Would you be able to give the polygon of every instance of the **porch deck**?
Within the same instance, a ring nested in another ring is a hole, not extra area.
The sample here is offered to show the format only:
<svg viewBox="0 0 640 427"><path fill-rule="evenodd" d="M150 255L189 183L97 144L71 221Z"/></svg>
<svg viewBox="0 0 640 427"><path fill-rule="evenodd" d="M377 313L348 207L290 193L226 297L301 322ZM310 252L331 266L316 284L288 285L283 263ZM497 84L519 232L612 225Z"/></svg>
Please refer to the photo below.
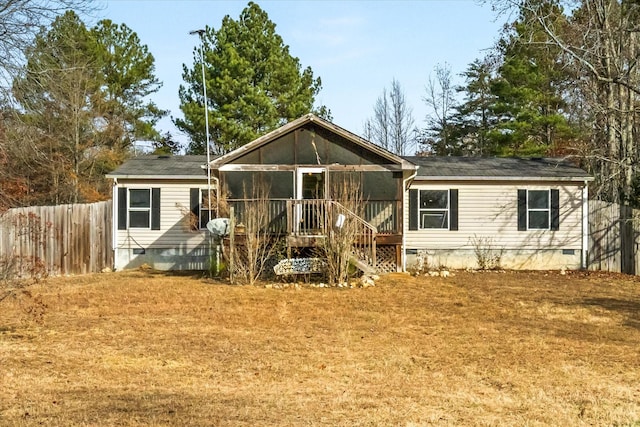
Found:
<svg viewBox="0 0 640 427"><path fill-rule="evenodd" d="M356 206L354 210L347 209L344 205L332 200L318 199L270 199L266 205L266 217L267 231L275 236L287 237L287 247L318 247L328 236L344 233L349 236L349 240L353 247L353 252L358 261L365 263L375 270L396 271L399 258L397 249L401 243L400 201L391 200L379 201L366 201ZM232 199L227 201L234 218L236 234L243 234L242 226L245 222L246 210L257 200L247 199ZM378 259L378 246L388 246L383 249L384 258Z"/></svg>

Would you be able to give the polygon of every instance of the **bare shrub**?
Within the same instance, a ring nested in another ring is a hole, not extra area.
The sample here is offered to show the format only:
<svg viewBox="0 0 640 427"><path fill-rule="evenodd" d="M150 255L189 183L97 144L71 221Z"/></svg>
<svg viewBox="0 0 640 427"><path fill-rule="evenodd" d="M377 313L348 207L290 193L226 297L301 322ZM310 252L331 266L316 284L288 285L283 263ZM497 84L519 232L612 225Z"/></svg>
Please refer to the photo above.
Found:
<svg viewBox="0 0 640 427"><path fill-rule="evenodd" d="M43 245L47 235L52 229L52 223L42 221L41 217L31 212L14 214L8 212L0 217L0 230L7 235L12 244L11 249L6 253L0 254L0 281L4 282L10 280L24 278L31 278L37 280L45 278L48 274L46 266L41 258L32 254L38 252ZM22 246L30 247L31 254L24 254L16 248Z"/></svg>
<svg viewBox="0 0 640 427"><path fill-rule="evenodd" d="M497 248L492 237L474 235L470 240L470 244L472 245L478 266L479 270L492 270L500 268L501 260L504 250L504 248Z"/></svg>
<svg viewBox="0 0 640 427"><path fill-rule="evenodd" d="M416 254L416 261L409 267L409 271L411 274L418 275L426 273L435 269L436 267L432 262L430 258L430 254L425 250L418 250Z"/></svg>
<svg viewBox="0 0 640 427"><path fill-rule="evenodd" d="M208 210L209 202L209 197L211 200L211 210L215 215L211 217L221 218L222 217L228 217L229 215L228 192L222 190L212 189L206 194L205 194L202 202L201 209Z"/></svg>
<svg viewBox="0 0 640 427"><path fill-rule="evenodd" d="M211 212L214 214L208 219L219 218L226 218L229 216L230 212L228 201L228 193L222 190L211 189L208 194L205 193L200 205L199 208L201 212L209 210L209 196L211 199ZM192 211L190 207L186 206L179 202L175 202L175 206L180 212L185 219L184 223L188 230L193 231L200 231L200 218Z"/></svg>
<svg viewBox="0 0 640 427"><path fill-rule="evenodd" d="M35 323L42 324L46 307L39 295L33 295L27 288L35 284L40 283L48 277L47 267L40 257L33 255L24 255L16 249L17 241L27 241L35 249L42 247L45 236L52 228L51 223L43 223L40 217L33 213L21 213L15 214L5 213L0 219L0 228L9 234L15 244L9 252L0 254L0 302L10 297L19 299L24 313Z"/></svg>
<svg viewBox="0 0 640 427"><path fill-rule="evenodd" d="M343 181L335 183L332 193L337 204L332 204L327 211L327 222L329 229L318 250L318 256L324 258L327 264L327 279L330 285L344 284L358 272L354 261L358 258L363 258L367 255L359 252L359 248L355 243L359 238L362 227L357 218L363 218L364 205L359 183L352 179L344 179Z"/></svg>
<svg viewBox="0 0 640 427"><path fill-rule="evenodd" d="M282 232L271 220L269 207L270 203L269 197L270 187L263 182L256 182L254 178L250 196L243 184L244 198L242 202L242 223L244 234L238 235L230 249L230 279L232 283L244 283L253 285L266 270L272 260L281 249L280 236Z"/></svg>

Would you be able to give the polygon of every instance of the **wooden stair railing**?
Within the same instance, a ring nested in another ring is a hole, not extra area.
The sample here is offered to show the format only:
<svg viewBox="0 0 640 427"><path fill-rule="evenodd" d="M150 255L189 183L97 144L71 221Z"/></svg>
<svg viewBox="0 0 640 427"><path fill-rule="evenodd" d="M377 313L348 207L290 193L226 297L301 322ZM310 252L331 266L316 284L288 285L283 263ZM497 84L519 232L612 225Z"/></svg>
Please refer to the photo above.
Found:
<svg viewBox="0 0 640 427"><path fill-rule="evenodd" d="M299 236L328 236L330 232L339 233L344 227L356 227L348 229L354 236L352 262L365 273L370 274L376 272L376 244L377 228L337 201L316 199L304 199L302 200L287 200L287 230L290 235Z"/></svg>

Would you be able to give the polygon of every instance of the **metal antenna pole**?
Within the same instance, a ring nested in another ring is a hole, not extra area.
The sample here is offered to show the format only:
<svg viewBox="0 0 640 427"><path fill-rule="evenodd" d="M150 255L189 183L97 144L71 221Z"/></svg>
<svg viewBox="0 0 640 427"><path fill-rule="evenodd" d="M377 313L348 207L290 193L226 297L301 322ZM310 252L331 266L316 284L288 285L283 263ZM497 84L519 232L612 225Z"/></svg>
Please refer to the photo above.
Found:
<svg viewBox="0 0 640 427"><path fill-rule="evenodd" d="M203 36L206 30L200 29L198 30L190 31L189 34L193 35L198 33L200 40L200 52L201 62L202 80L204 101L205 121L206 142L207 172L207 195L209 218L211 221L211 183L210 160L210 136L209 131L208 108L208 103L206 85L204 58L204 43Z"/></svg>
<svg viewBox="0 0 640 427"><path fill-rule="evenodd" d="M211 181L210 158L210 139L209 130L208 107L204 58L204 39L205 29L200 29L189 32L189 34L198 34L200 39L200 53L202 76L202 81L204 101L205 123L206 140L207 182L207 191L208 213L209 221L211 221ZM216 242L215 257L215 271L216 277L219 273L219 266L220 262L219 257L219 242ZM209 245L211 245L211 237L209 237Z"/></svg>

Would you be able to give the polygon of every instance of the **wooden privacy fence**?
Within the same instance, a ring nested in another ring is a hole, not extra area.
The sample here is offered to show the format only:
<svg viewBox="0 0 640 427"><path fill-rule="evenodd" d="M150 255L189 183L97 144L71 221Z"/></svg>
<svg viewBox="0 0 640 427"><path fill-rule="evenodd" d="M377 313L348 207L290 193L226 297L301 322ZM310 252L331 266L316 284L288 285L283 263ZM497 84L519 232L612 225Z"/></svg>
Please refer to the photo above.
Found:
<svg viewBox="0 0 640 427"><path fill-rule="evenodd" d="M598 200L590 200L589 205L589 269L632 274L640 274L640 210L635 209L625 206Z"/></svg>
<svg viewBox="0 0 640 427"><path fill-rule="evenodd" d="M100 271L106 267L113 267L112 236L112 201L87 204L73 204L53 206L41 206L10 209L0 216L0 271L12 268L16 276L28 276L35 272L40 273L44 271L51 275L80 274Z"/></svg>

